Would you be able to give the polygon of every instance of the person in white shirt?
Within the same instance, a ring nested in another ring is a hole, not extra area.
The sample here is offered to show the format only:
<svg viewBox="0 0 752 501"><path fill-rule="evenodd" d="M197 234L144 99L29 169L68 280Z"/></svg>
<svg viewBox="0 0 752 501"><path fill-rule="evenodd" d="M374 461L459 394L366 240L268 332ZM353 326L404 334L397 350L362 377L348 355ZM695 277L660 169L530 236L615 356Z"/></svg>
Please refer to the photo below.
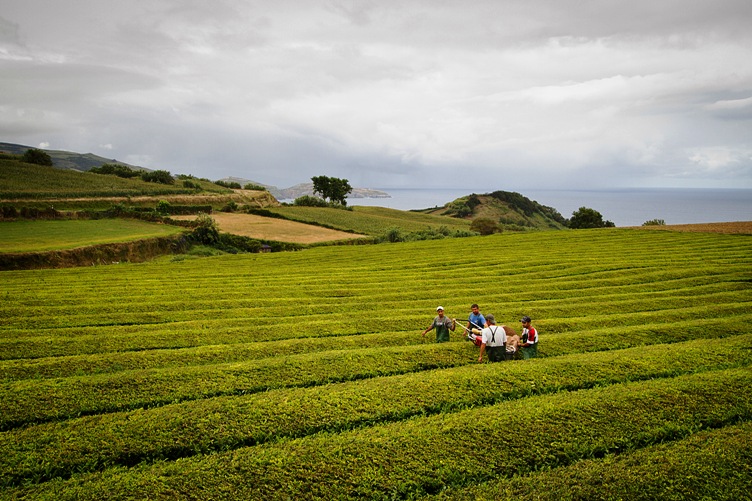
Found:
<svg viewBox="0 0 752 501"><path fill-rule="evenodd" d="M487 323L487 327L483 329L481 336L481 344L478 362L482 362L484 353L488 351L488 360L491 362L503 361L505 359L506 347L506 336L505 329L501 326L496 326L494 315L488 314L485 318Z"/></svg>

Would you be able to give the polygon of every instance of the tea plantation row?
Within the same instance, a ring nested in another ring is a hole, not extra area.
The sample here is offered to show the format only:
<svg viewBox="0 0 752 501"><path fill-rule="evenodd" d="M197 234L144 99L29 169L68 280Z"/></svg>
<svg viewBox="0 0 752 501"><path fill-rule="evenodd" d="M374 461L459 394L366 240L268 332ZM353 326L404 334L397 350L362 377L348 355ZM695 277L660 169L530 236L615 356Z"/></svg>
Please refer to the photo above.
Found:
<svg viewBox="0 0 752 501"><path fill-rule="evenodd" d="M706 458L688 445L699 435L725 445L731 457L743 457L750 441L752 336L752 241L750 237L615 229L524 234L361 247L316 248L296 253L236 256L79 269L3 272L0 309L0 475L4 498L205 498L293 499L314 498L393 499L439 495L444 498L573 496L586 490L573 480L607 472L613 483L603 486L612 498L634 490L615 464L630 463L631 474L651 478L657 492L667 492L668 478L631 459L675 450L678 471ZM441 303L450 317L465 318L473 301L515 329L522 314L530 314L541 333L540 359L477 365L477 349L456 331L450 343L437 345L420 337ZM715 472L719 496L752 479L749 469L728 470L720 462Z"/></svg>

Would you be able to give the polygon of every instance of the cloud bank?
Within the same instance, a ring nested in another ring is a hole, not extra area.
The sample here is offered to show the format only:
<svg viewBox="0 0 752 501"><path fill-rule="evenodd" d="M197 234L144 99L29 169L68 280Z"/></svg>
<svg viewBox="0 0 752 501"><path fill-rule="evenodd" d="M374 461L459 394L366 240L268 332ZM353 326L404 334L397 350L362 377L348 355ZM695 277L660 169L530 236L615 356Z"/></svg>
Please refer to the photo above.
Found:
<svg viewBox="0 0 752 501"><path fill-rule="evenodd" d="M97 154L147 167L217 179L231 175L282 186L308 181L313 174L346 177L355 185L376 187L457 186L477 191L489 189L676 186L752 187L752 2L735 0L591 1L356 1L195 1L139 0L128 2L82 0L70 5L50 0L0 1L0 140Z"/></svg>

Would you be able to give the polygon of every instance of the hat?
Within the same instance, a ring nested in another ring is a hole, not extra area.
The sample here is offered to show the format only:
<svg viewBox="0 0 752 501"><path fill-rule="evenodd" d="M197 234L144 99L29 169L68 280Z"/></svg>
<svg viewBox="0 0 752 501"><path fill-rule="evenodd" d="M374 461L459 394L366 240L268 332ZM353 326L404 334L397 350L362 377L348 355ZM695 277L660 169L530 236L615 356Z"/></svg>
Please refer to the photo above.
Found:
<svg viewBox="0 0 752 501"><path fill-rule="evenodd" d="M489 323L495 323L495 318L493 314L489 314L485 316L486 321Z"/></svg>
<svg viewBox="0 0 752 501"><path fill-rule="evenodd" d="M531 322L531 318L528 316L523 316L520 321L523 323L526 323Z"/></svg>
<svg viewBox="0 0 752 501"><path fill-rule="evenodd" d="M438 306L436 309L436 311L443 310L444 310L443 306Z"/></svg>

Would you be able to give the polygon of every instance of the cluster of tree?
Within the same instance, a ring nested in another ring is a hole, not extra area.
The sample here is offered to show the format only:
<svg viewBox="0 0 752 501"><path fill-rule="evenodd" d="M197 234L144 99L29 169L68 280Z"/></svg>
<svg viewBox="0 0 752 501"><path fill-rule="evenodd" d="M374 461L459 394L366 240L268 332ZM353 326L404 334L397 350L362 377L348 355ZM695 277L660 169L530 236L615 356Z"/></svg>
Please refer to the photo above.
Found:
<svg viewBox="0 0 752 501"><path fill-rule="evenodd" d="M97 174L112 175L123 178L132 178L141 176L141 171L136 171L125 165L117 164L104 164L99 167L92 167L89 172Z"/></svg>
<svg viewBox="0 0 752 501"><path fill-rule="evenodd" d="M572 217L568 221L568 227L575 229L613 227L616 225L612 222L607 220L603 221L603 216L598 211L583 206L572 213Z"/></svg>
<svg viewBox="0 0 752 501"><path fill-rule="evenodd" d="M89 172L97 174L112 175L123 178L131 178L140 177L143 181L171 185L175 183L175 179L169 172L164 170L144 171L133 170L129 166L120 164L103 164L103 166L91 168Z"/></svg>
<svg viewBox="0 0 752 501"><path fill-rule="evenodd" d="M38 149L29 149L22 155L21 160L22 162L27 163L45 166L53 166L53 161L49 154L42 150Z"/></svg>
<svg viewBox="0 0 752 501"><path fill-rule="evenodd" d="M664 226L666 225L665 220L661 219L654 219L646 221L641 225L644 226Z"/></svg>
<svg viewBox="0 0 752 501"><path fill-rule="evenodd" d="M346 206L346 196L352 192L352 188L347 179L342 179L334 177L322 176L315 176L311 178L313 185L313 189L314 193L320 194L324 200L328 199L332 203L338 204Z"/></svg>
<svg viewBox="0 0 752 501"><path fill-rule="evenodd" d="M219 180L214 182L215 184L226 188L233 189L240 189L243 187L237 182L230 182Z"/></svg>
<svg viewBox="0 0 752 501"><path fill-rule="evenodd" d="M485 218L481 217L473 220L470 226L470 230L478 233L482 235L488 235L502 231L497 222L490 218Z"/></svg>
<svg viewBox="0 0 752 501"><path fill-rule="evenodd" d="M447 205L447 209L444 214L457 218L464 218L473 214L475 207L481 204L480 200L476 194L473 194L456 200Z"/></svg>
<svg viewBox="0 0 752 501"><path fill-rule="evenodd" d="M399 228L395 227L391 228L383 235L374 239L374 243L388 242L392 243L401 242L429 240L434 240L448 238L456 238L473 236L476 234L471 231L459 230L450 230L445 226L441 226L437 228L429 228L413 232L404 232Z"/></svg>

